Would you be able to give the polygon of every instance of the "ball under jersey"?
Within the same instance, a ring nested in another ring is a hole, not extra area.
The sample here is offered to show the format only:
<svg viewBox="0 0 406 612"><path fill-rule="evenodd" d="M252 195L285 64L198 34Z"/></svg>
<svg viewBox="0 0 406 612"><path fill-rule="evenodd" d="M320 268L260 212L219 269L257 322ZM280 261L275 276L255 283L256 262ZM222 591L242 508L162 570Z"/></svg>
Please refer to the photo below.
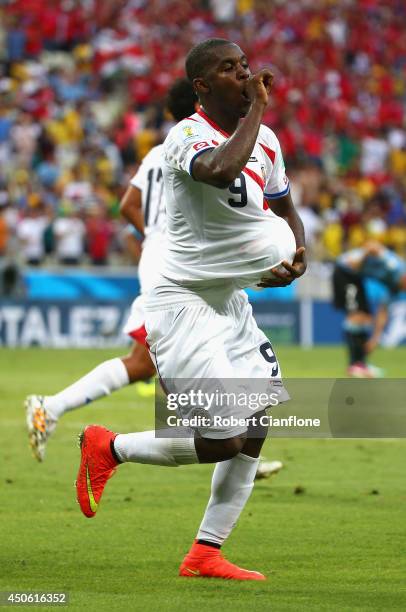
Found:
<svg viewBox="0 0 406 612"><path fill-rule="evenodd" d="M141 191L142 208L144 219L144 234L145 238L142 243L142 251L138 269L141 288L141 293L145 293L152 287L156 285L157 279L162 267L165 254L165 239L166 215L163 188L162 163L163 144L152 148L144 158L137 172L129 183Z"/></svg>
<svg viewBox="0 0 406 612"><path fill-rule="evenodd" d="M168 250L162 274L169 279L186 286L222 279L231 280L236 287L242 288L257 284L269 269L278 265L284 260L292 261L296 248L295 238L287 222L268 208L267 201L286 195L289 191L289 183L286 175L280 146L276 135L266 126L261 126L254 148L245 168L228 188L221 189L193 180L193 164L199 155L222 144L230 136L200 110L192 116L183 120L171 129L164 143L164 158L163 169L167 215L167 244Z"/></svg>

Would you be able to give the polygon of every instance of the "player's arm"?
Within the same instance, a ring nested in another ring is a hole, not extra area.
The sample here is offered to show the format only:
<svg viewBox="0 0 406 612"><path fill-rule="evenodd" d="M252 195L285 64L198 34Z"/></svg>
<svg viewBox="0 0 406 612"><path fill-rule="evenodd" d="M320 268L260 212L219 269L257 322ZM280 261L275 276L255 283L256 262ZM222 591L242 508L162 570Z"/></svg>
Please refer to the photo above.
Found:
<svg viewBox="0 0 406 612"><path fill-rule="evenodd" d="M290 192L286 194L278 199L268 200L268 205L275 214L285 219L289 225L295 237L296 243L296 252L292 263L284 261L280 264L285 268L286 272L282 272L276 268L272 270L273 275L279 280L268 279L261 283L257 286L264 287L287 286L297 278L303 275L306 270L307 264L305 254L305 236L303 223L294 206Z"/></svg>
<svg viewBox="0 0 406 612"><path fill-rule="evenodd" d="M305 236L303 223L297 212L292 200L290 191L287 194L279 198L272 200L268 200L268 205L275 214L285 219L289 225L295 237L297 250L301 247L305 247Z"/></svg>
<svg viewBox="0 0 406 612"><path fill-rule="evenodd" d="M368 353L372 352L378 345L382 334L388 320L388 309L387 304L381 304L378 309L375 316L374 323L374 327L373 332L370 338L367 342L365 347L367 352Z"/></svg>
<svg viewBox="0 0 406 612"><path fill-rule="evenodd" d="M192 175L195 180L220 188L227 188L239 175L247 163L255 145L264 112L268 103L268 94L270 93L273 77L269 69L263 69L257 74L252 76L247 83L246 91L251 101L251 106L244 120L230 138L212 150L202 153L193 163Z"/></svg>
<svg viewBox="0 0 406 612"><path fill-rule="evenodd" d="M144 221L142 209L142 197L141 190L132 185L129 185L120 203L120 212L125 219L130 223L143 235L144 233Z"/></svg>
<svg viewBox="0 0 406 612"><path fill-rule="evenodd" d="M354 272L358 272L361 268L365 260L370 254L368 250L364 247L361 247L354 249L346 254L346 258L345 262L348 267L351 268Z"/></svg>
<svg viewBox="0 0 406 612"><path fill-rule="evenodd" d="M363 246L353 250L349 252L348 257L346 263L349 267L355 271L359 270L367 257L371 256L379 258L383 256L383 245L378 242L374 240L368 240Z"/></svg>

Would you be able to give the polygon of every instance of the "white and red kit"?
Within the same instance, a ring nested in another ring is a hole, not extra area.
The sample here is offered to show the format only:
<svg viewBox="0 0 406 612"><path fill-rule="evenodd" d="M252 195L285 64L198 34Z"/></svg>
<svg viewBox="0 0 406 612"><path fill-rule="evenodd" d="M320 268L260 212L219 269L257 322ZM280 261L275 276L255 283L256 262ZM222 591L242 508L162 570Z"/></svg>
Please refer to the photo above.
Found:
<svg viewBox="0 0 406 612"><path fill-rule="evenodd" d="M145 345L146 331L145 332L144 294L157 283L163 263L165 248L165 235L166 219L165 204L163 194L162 158L163 148L162 144L152 148L143 160L137 172L131 180L130 184L141 191L142 209L144 220L144 239L142 243L142 250L138 268L141 295L136 298L132 304L130 314L123 331L137 341Z"/></svg>
<svg viewBox="0 0 406 612"><path fill-rule="evenodd" d="M260 392L270 393L276 389L280 402L289 397L282 385L280 367L268 338L257 326L244 287L254 286L284 260L292 261L296 248L295 237L287 222L270 210L266 200L283 197L290 191L278 138L269 128L262 125L248 162L240 174L228 188L220 189L194 179L193 166L198 156L224 142L229 136L200 110L172 128L164 143L163 173L166 205L167 249L161 277L145 298L147 342L158 373L166 389L171 392L183 391L188 384L193 390L207 388L228 392L236 387L248 396ZM246 431L246 419L260 408L221 404L207 427L197 427L201 436L212 438L229 438ZM191 414L191 407L187 406L180 411L187 419ZM243 418L237 425L230 420L235 414ZM215 416L225 417L217 424Z"/></svg>
<svg viewBox="0 0 406 612"><path fill-rule="evenodd" d="M295 239L288 223L269 209L267 199L279 198L290 191L278 138L271 129L261 125L257 140L247 164L235 181L227 189L219 189L193 179L193 164L199 155L221 144L230 136L208 118L202 110L189 117L179 122L169 133L164 145L165 162L163 166L167 212L167 225L168 253L163 271L164 276L182 284L189 281L196 282L224 279L231 280L235 287L241 288L257 284L267 271L284 260L291 261L296 249Z"/></svg>

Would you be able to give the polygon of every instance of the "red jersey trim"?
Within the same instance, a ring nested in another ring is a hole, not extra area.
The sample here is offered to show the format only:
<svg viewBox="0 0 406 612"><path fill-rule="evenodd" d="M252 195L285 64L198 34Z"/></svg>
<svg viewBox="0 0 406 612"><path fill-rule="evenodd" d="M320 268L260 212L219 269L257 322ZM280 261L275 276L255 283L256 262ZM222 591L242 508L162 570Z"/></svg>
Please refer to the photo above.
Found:
<svg viewBox="0 0 406 612"><path fill-rule="evenodd" d="M265 184L262 178L257 173L250 169L246 167L244 167L242 171L250 177L258 184L262 191L264 191Z"/></svg>
<svg viewBox="0 0 406 612"><path fill-rule="evenodd" d="M212 120L208 117L204 111L200 108L197 112L207 123L217 131L227 138L231 136L221 128ZM242 171L249 176L258 184L262 191L264 191L265 184L262 178L255 172L249 168L245 167ZM271 150L266 147L267 151L268 156L272 152L275 158L275 154Z"/></svg>
<svg viewBox="0 0 406 612"><path fill-rule="evenodd" d="M198 109L197 114L199 115L217 131L227 138L231 135L227 133L212 120L206 115L202 109Z"/></svg>
<svg viewBox="0 0 406 612"><path fill-rule="evenodd" d="M265 145L261 143L259 143L260 145L271 160L273 164L275 159L276 154L274 151Z"/></svg>

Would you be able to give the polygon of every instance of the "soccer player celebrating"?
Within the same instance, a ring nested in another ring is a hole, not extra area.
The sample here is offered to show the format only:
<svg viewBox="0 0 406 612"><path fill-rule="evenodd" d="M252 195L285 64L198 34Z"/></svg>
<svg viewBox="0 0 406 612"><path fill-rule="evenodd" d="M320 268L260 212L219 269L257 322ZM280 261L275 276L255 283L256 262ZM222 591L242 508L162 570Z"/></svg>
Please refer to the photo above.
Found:
<svg viewBox="0 0 406 612"><path fill-rule="evenodd" d="M161 379L171 394L181 378L196 381L195 390L213 380L221 385L225 379L244 380L246 391L255 390L265 381L269 389L278 387L283 399L279 364L267 338L257 327L246 295L242 288L255 285L276 286L289 284L305 272L303 227L291 200L279 142L273 132L261 124L274 76L266 68L252 76L245 54L238 46L224 39L210 39L195 46L186 57L186 72L199 98L202 109L173 127L164 143L163 175L167 208L167 253L160 280L147 296L145 305L147 342ZM251 493L260 453L266 434L266 427L255 428L252 416L264 415L264 408L245 408L243 424L234 425L231 418L242 407L221 405L215 408L222 419L197 428L192 436L182 436L182 429L165 438L154 431L125 434L116 434L96 425L86 427L81 436L81 458L76 487L81 510L88 518L95 515L106 483L120 463L127 461L172 466L215 462L210 499L195 541L180 567L179 575L187 577L213 577L244 580L265 580L265 575L238 567L222 557L220 549L239 517ZM182 417L190 413L190 405L179 409Z"/></svg>
<svg viewBox="0 0 406 612"><path fill-rule="evenodd" d="M142 252L138 268L140 282L141 294L132 304L130 315L123 329L134 341L130 354L124 357L111 359L100 364L80 379L53 396L30 395L25 399L26 415L30 445L34 456L40 463L44 460L47 442L50 436L54 432L59 418L69 411L86 405L95 400L110 394L130 384L146 380L155 375L155 368L145 344L146 333L145 329L144 296L156 283L164 256L166 218L165 201L163 195L162 164L163 144L152 148L143 160L139 169L130 182L121 202L120 209L121 213L137 231L143 235ZM169 89L166 101L166 109L177 122L194 113L199 106L192 84L185 78L179 78ZM256 478L266 478L278 472L284 465L278 460L268 461L264 460L259 463Z"/></svg>
<svg viewBox="0 0 406 612"><path fill-rule="evenodd" d="M395 297L402 290L406 290L406 263L394 253L375 240L366 241L364 246L344 253L337 258L333 274L333 284L334 304L337 308L345 311L346 315L343 325L349 358L348 375L359 378L372 378L379 377L382 373L380 369L366 363L367 357L378 345L383 331L388 319L388 302ZM364 283L367 278L375 279L387 289L387 298L380 305L374 317L368 299Z"/></svg>

